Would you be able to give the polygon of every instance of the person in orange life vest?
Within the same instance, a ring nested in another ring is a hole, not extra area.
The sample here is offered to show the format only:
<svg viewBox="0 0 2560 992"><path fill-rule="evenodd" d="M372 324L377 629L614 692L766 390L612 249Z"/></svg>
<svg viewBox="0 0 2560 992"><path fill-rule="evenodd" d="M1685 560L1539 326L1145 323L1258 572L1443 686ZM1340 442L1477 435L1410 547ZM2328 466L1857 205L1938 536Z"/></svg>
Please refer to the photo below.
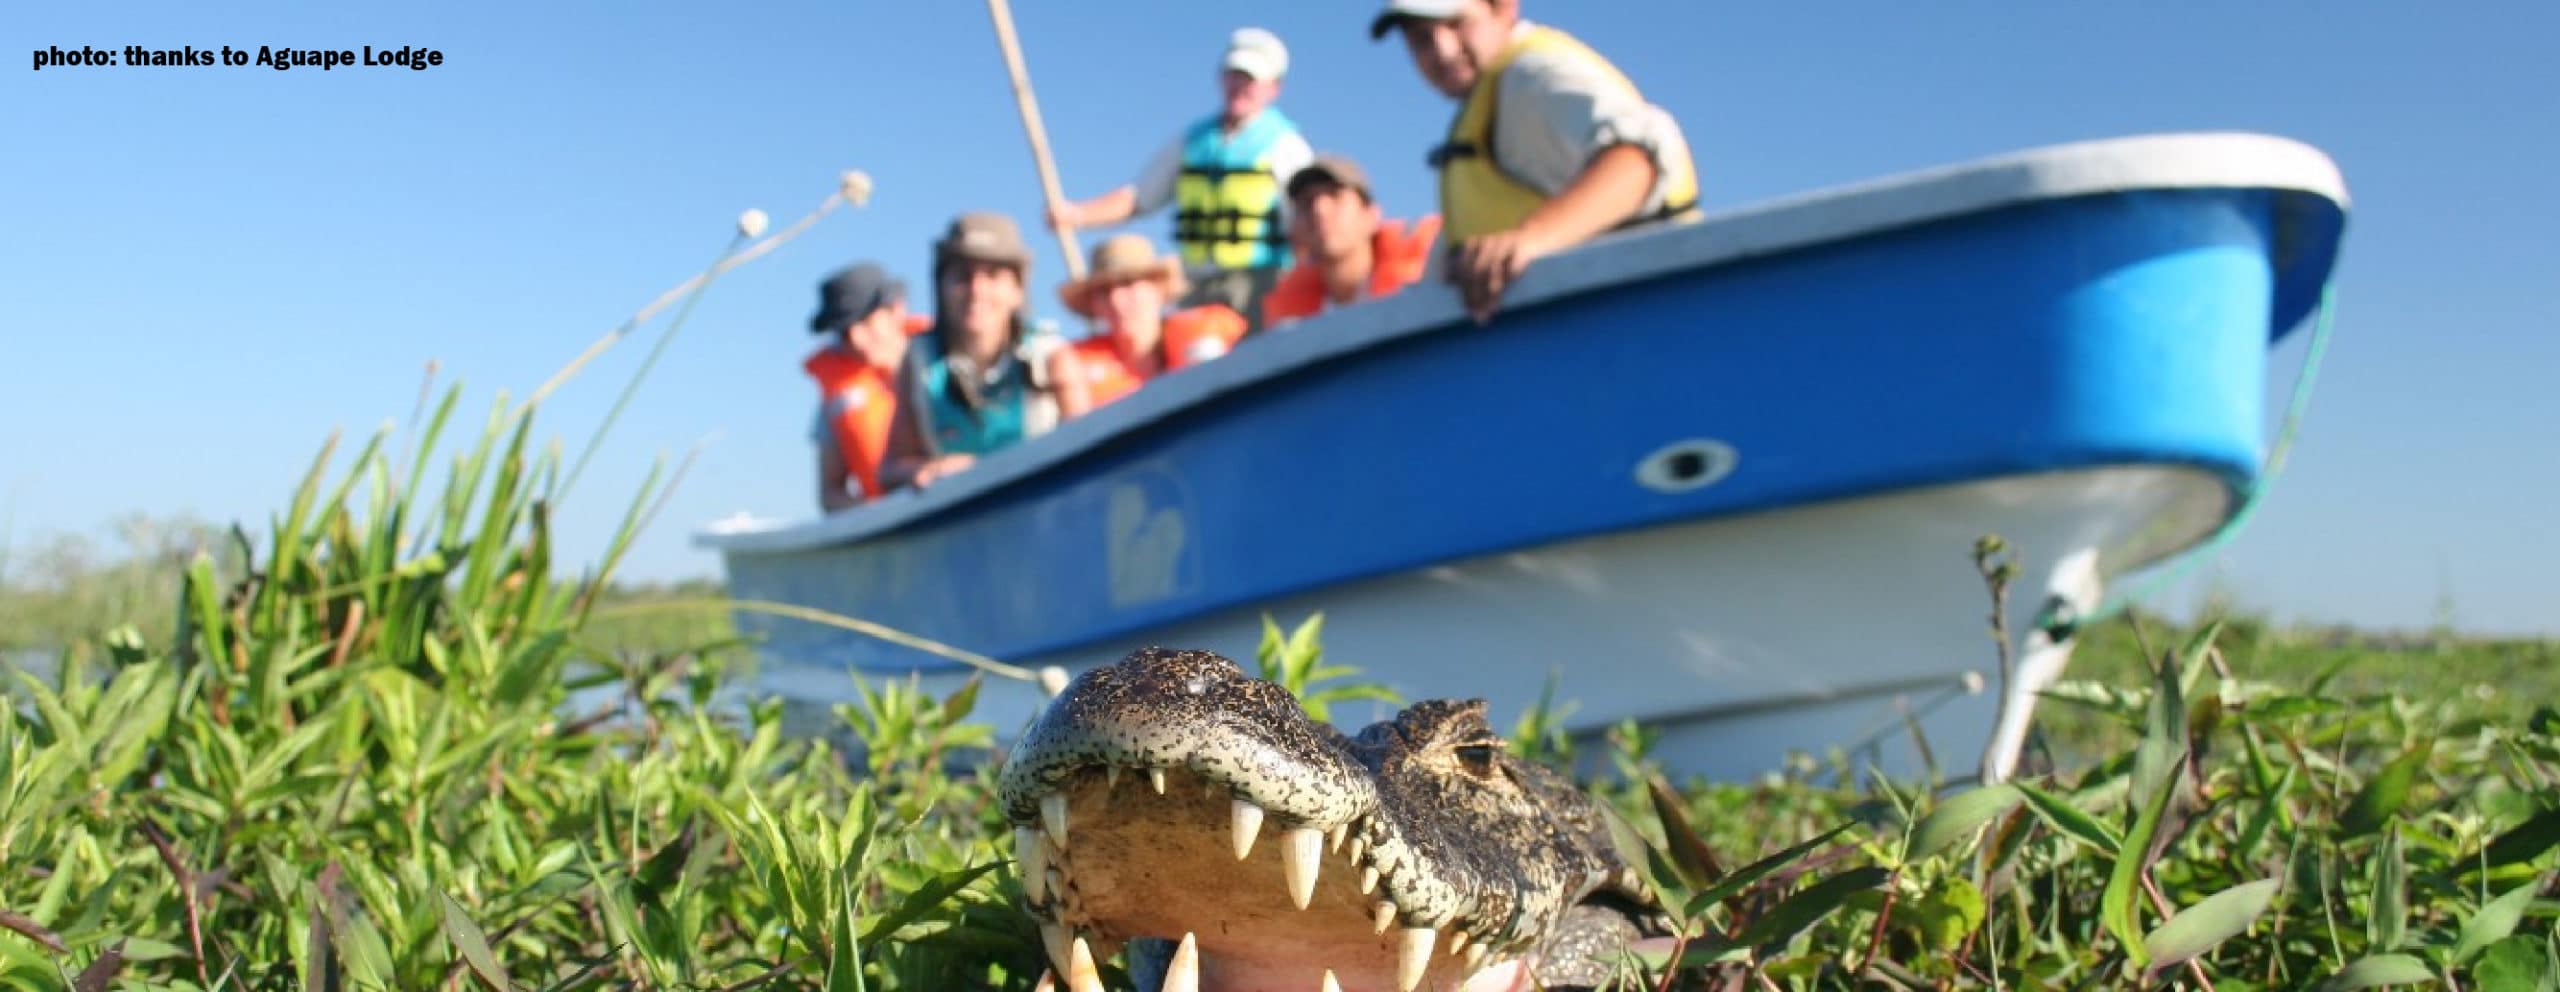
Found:
<svg viewBox="0 0 2560 992"><path fill-rule="evenodd" d="M1697 217L1698 187L1694 162L1677 122L1601 55L1564 32L1523 19L1519 0L1389 0L1369 28L1373 41L1399 29L1416 69L1430 86L1461 104L1450 131L1430 157L1439 174L1444 235L1452 247L1447 274L1477 322L1489 321L1503 293L1535 261L1613 229Z"/></svg>
<svg viewBox="0 0 2560 992"><path fill-rule="evenodd" d="M819 307L810 322L811 332L828 336L827 342L804 360L803 367L819 387L820 403L812 438L818 450L819 503L826 512L848 508L884 494L879 473L896 404L895 380L910 336L930 327L930 321L906 311L903 283L868 261L834 273L819 286Z"/></svg>
<svg viewBox="0 0 2560 992"><path fill-rule="evenodd" d="M1264 302L1265 327L1316 315L1328 307L1391 294L1422 278L1441 222L1436 213L1410 223L1383 220L1364 170L1348 158L1326 153L1292 177L1287 190L1295 266L1282 276Z"/></svg>
<svg viewBox="0 0 2560 992"><path fill-rule="evenodd" d="M1057 396L1061 420L1072 419L1126 396L1154 376L1226 354L1247 331L1242 315L1220 303L1167 313L1167 301L1180 297L1187 285L1178 259L1159 257L1147 237L1126 233L1106 240L1093 249L1089 275L1061 286L1061 299L1070 310L1101 323L1104 330L1052 354L1048 375Z"/></svg>

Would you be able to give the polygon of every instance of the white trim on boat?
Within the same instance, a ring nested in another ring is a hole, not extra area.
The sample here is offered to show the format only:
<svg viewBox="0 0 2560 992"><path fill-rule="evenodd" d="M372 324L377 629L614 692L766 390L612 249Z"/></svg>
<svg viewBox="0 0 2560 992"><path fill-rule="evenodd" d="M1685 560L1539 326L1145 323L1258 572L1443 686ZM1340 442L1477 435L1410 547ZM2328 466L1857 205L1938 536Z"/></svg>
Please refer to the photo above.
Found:
<svg viewBox="0 0 2560 992"><path fill-rule="evenodd" d="M2349 206L2344 181L2334 162L2315 148L2289 139L2249 133L2200 133L2130 137L2060 145L1806 193L1688 222L1615 234L1542 261L1506 294L1505 307L1524 307L1618 284L2030 203L2140 190L2267 189L2301 194ZM1224 393L1379 343L1467 324L1454 291L1429 280L1405 292L1331 312L1280 331L1257 335L1252 346L1161 380L1087 417L1064 424L1042 438L983 458L974 468L921 491L902 491L852 510L798 523L731 518L696 533L694 544L727 552L766 553L801 551L848 543L896 529L1072 459L1097 442L1169 416Z"/></svg>

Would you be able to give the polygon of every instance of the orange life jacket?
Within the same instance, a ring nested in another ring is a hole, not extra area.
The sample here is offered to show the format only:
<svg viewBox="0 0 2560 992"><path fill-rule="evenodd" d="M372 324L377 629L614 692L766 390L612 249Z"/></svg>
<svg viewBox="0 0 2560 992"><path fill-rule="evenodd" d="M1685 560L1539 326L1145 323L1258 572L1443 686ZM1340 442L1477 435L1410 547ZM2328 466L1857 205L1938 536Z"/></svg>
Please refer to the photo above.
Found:
<svg viewBox="0 0 2560 992"><path fill-rule="evenodd" d="M1242 316L1224 305L1211 304L1168 314L1164 319L1160 349L1163 371L1170 372L1224 355L1244 336L1246 326ZM1104 332L1068 346L1084 379L1092 407L1097 409L1137 390L1148 379L1125 361L1111 336Z"/></svg>
<svg viewBox="0 0 2560 992"><path fill-rule="evenodd" d="M1168 314L1163 325L1163 347L1168 371L1200 363L1226 354L1245 336L1248 326L1243 316L1224 304L1207 304Z"/></svg>
<svg viewBox="0 0 2560 992"><path fill-rule="evenodd" d="M883 495L879 474L897 401L894 374L874 367L857 354L840 347L831 346L817 350L803 361L803 369L816 381L822 400L831 411L827 424L851 475L857 480L866 501ZM911 337L932 327L930 318L911 314L904 328Z"/></svg>
<svg viewBox="0 0 2560 992"><path fill-rule="evenodd" d="M1372 240L1372 270L1363 298L1388 296L1421 279L1427 268L1431 249L1442 224L1437 214L1424 216L1409 227L1398 221L1382 221ZM1319 314L1331 303L1320 263L1307 257L1285 273L1264 298L1264 321L1266 326Z"/></svg>

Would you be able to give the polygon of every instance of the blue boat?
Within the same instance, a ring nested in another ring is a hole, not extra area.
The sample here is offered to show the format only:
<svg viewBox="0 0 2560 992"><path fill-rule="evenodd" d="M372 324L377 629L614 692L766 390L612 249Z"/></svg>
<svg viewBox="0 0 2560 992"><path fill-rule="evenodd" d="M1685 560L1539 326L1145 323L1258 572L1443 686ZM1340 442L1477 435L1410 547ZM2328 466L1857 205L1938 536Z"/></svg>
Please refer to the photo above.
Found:
<svg viewBox="0 0 2560 992"><path fill-rule="evenodd" d="M1251 657L1267 614L1285 623L1322 610L1328 654L1414 698L1482 696L1505 723L1536 702L1552 673L1575 733L1635 719L1659 732L1655 754L1677 771L1732 777L1770 770L1796 752L1843 751L1899 774L1928 754L2008 775L2040 692L2060 675L2074 641L2069 623L2019 624L2010 674L1983 633L1987 599L1972 556L1977 537L2000 533L2020 555L2014 617L2087 615L2128 578L2196 548L2230 525L2262 483L2270 351L2320 305L2339 248L2348 196L2336 165L2315 148L2273 136L2216 133L2145 136L2057 146L1848 186L1601 239L1535 264L1490 326L1476 326L1437 281L1268 334L936 485L817 520L723 520L695 537L720 553L735 597L826 609L1018 665L1079 670L1152 643ZM851 670L954 688L973 670L943 655L838 628L742 611L739 624L762 639L764 688L808 702L852 699ZM979 707L1001 727L1019 726L1042 701L1037 686L993 681Z"/></svg>

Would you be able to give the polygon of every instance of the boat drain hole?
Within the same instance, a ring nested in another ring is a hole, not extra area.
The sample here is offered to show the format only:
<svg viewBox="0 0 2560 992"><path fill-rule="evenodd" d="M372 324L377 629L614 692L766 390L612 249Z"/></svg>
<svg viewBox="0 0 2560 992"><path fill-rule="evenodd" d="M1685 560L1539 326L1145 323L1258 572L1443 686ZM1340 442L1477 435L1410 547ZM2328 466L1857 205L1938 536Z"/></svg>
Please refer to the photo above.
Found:
<svg viewBox="0 0 2560 992"><path fill-rule="evenodd" d="M1655 451L1638 465L1636 480L1647 488L1666 493L1686 492L1710 485L1728 476L1735 466L1736 457L1732 448L1724 443L1705 439L1694 439L1673 443Z"/></svg>

